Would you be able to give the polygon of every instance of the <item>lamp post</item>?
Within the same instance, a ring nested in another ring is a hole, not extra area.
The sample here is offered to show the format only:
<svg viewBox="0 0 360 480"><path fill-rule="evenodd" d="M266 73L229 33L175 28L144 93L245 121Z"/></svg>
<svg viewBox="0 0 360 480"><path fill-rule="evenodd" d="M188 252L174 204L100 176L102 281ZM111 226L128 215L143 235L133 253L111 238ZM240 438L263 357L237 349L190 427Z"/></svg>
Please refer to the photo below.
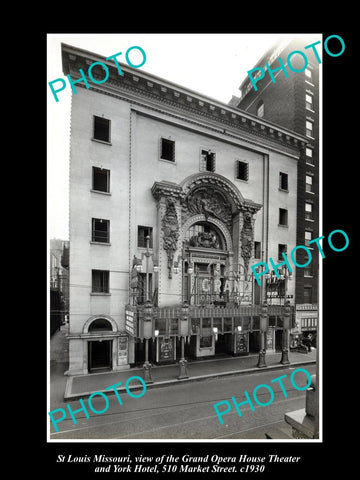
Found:
<svg viewBox="0 0 360 480"><path fill-rule="evenodd" d="M185 300L182 305L182 315L180 321L180 327L179 331L181 343L181 357L179 361L179 374L178 379L183 379L188 378L187 365L187 361L185 358L185 337L189 335L189 326L188 322L189 314L189 305Z"/></svg>
<svg viewBox="0 0 360 480"><path fill-rule="evenodd" d="M284 310L283 323L283 342L282 355L280 363L285 365L286 364L290 364L290 362L288 356L288 336L290 325L290 302L286 301Z"/></svg>
<svg viewBox="0 0 360 480"><path fill-rule="evenodd" d="M153 306L151 301L149 298L149 258L154 256L154 254L150 252L150 237L149 234L146 238L146 251L142 253L142 258L146 257L146 273L145 296L145 301L143 315L143 334L145 341L145 361L143 365L144 371L144 377L145 383L153 383L151 373L151 369L152 365L149 361L149 339L152 338L153 326ZM141 260L137 259L136 266L137 269L140 273L142 270L142 264ZM156 273L158 270L158 265L156 261L157 260L153 260L153 271Z"/></svg>
<svg viewBox="0 0 360 480"><path fill-rule="evenodd" d="M268 317L267 310L267 303L266 305L265 301L261 307L260 324L260 348L257 366L258 368L262 368L267 367L265 359L266 353L266 345L265 338L267 327L267 321Z"/></svg>
<svg viewBox="0 0 360 480"><path fill-rule="evenodd" d="M144 377L145 383L153 383L151 373L151 369L152 365L149 361L149 343L148 345L149 340L152 336L153 324L152 305L150 301L147 301L144 306L143 329L143 335L145 339L145 363L143 364L144 372Z"/></svg>
<svg viewBox="0 0 360 480"><path fill-rule="evenodd" d="M292 280L292 275L289 271L287 266L285 265L282 270L280 278L284 280L284 310L283 321L282 344L282 355L280 363L285 365L290 363L288 354L289 352L289 341L290 319L290 303L287 299L288 280Z"/></svg>

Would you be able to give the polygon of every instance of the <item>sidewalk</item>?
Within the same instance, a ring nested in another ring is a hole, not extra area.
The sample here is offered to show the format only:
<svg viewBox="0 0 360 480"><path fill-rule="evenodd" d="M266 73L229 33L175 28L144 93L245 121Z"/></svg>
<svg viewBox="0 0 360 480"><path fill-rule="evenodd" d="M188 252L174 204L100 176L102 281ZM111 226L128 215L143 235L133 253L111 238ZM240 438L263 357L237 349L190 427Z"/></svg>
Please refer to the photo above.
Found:
<svg viewBox="0 0 360 480"><path fill-rule="evenodd" d="M122 382L122 385L117 389L120 391L124 390L126 381L131 377L136 376L143 378L143 370L142 366L118 372L105 372L87 375L67 376L63 375L68 367L68 344L66 337L69 326L65 325L51 337L50 343L50 373L52 396L61 397L66 400L73 400L88 396L95 392L104 391L110 386ZM147 388L159 387L182 382L200 381L209 378L213 378L228 375L235 375L251 373L258 373L263 371L283 369L289 367L280 363L282 353L266 353L266 362L267 368L260 368L256 367L258 360L258 354L252 354L242 357L229 357L206 360L189 360L187 366L187 372L190 378L178 380L179 364L153 366L151 372L153 383L147 384ZM296 368L316 363L316 350L314 349L309 353L289 352L290 367ZM136 387L136 381L131 383L131 387Z"/></svg>
<svg viewBox="0 0 360 480"><path fill-rule="evenodd" d="M189 361L187 367L187 372L190 378L178 380L179 372L179 365L158 366L154 365L151 370L153 384L147 384L147 388L159 387L182 382L199 381L204 379L218 377L228 375L236 375L250 373L257 373L266 370L274 370L287 368L289 365L282 365L280 362L282 353L266 354L266 362L267 368L257 368L258 355L251 355L244 357L232 357L214 360L194 361ZM125 371L115 372L107 372L95 374L74 376L68 377L64 398L68 400L76 399L80 397L85 397L96 391L105 391L107 387L122 382L122 384L117 390L121 391L125 389L125 383L130 377L137 376L143 378L143 367L136 367ZM316 363L316 350L312 350L309 354L295 353L289 353L290 366L294 368ZM135 386L135 381L130 385Z"/></svg>

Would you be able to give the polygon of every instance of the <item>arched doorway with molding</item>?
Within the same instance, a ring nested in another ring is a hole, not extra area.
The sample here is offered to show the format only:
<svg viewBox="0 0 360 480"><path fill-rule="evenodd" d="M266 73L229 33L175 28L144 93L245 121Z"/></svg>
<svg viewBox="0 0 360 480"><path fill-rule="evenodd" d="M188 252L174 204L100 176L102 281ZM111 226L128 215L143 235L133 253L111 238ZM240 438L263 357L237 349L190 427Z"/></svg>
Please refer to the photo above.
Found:
<svg viewBox="0 0 360 480"><path fill-rule="evenodd" d="M228 245L231 238L226 239L223 233L224 227L219 225L219 221L216 222L207 220L201 215L197 215L184 231L184 240L183 244L184 256L187 260L184 264L183 269L183 300L185 300L191 305L204 305L209 303L220 302L224 300L224 280L229 264L228 256L229 252Z"/></svg>
<svg viewBox="0 0 360 480"><path fill-rule="evenodd" d="M89 334L87 341L87 367L89 373L112 370L113 368L113 349L114 337L113 333L117 330L115 322L103 317L96 317L87 322L84 329L84 332Z"/></svg>

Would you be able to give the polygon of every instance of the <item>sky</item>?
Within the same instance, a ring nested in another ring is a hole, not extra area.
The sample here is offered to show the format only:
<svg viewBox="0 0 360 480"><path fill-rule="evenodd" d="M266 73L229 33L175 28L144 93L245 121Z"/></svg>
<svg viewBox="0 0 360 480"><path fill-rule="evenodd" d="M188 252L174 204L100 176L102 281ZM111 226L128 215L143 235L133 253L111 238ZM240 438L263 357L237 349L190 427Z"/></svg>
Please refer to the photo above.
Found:
<svg viewBox="0 0 360 480"><path fill-rule="evenodd" d="M108 56L123 52L117 59L124 63L125 52L132 46L140 46L146 52L146 62L139 70L149 73L227 104L233 95L240 96L239 87L247 73L274 42L285 37L292 38L296 35L264 34L145 34L140 33L124 34L48 34L47 39L47 108L47 161L48 173L47 180L48 238L59 238L68 241L69 195L69 149L71 89L69 85L63 91L58 93L59 101L55 100L48 83L59 78L66 79L62 71L61 42L104 56ZM314 35L295 34L298 36L312 38Z"/></svg>

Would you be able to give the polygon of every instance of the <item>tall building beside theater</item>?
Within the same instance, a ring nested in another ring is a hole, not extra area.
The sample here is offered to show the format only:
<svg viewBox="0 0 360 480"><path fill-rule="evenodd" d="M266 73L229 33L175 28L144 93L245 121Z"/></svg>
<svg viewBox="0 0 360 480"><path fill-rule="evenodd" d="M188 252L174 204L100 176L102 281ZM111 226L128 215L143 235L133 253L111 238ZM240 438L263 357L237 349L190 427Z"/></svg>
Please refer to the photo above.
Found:
<svg viewBox="0 0 360 480"><path fill-rule="evenodd" d="M318 271L319 267L319 255L308 243L319 236L319 162L319 63L311 48L306 50L304 47L313 43L316 39L297 38L292 40L283 40L278 42L266 52L252 68L264 68L267 63L274 72L275 84L267 71L263 79L256 79L257 92L253 87L249 77L245 78L240 86L241 95L239 99L233 98L230 104L242 110L255 115L259 118L268 120L291 129L296 132L307 137L307 144L298 161L297 182L297 215L296 219L297 245L304 245L309 247L313 254L311 263L304 268L296 268L296 290L297 322L300 331L312 336L317 330L319 283ZM307 264L307 255L304 251L298 250L299 264ZM279 57L284 63L288 77L281 69L277 70L280 66ZM307 65L304 56L294 51L302 52L307 56ZM287 65L288 58L290 62L295 72ZM316 48L321 51L318 44ZM255 69L253 76L257 74Z"/></svg>
<svg viewBox="0 0 360 480"><path fill-rule="evenodd" d="M250 351L265 356L265 351L283 350L285 362L289 343L289 331L294 315L297 276L282 268L278 283L280 295L266 303L265 281L259 286L252 275L251 265L272 258L280 264L283 260L282 252L290 252L297 245L298 165L307 142L305 135L215 100L137 69L122 65L123 76L119 75L114 63L96 54L62 44L63 71L75 80L95 62L91 75L100 82L86 89L83 80L77 83L71 106L70 211L70 267L69 374L86 374L104 369L121 370L140 363L176 363L190 357L194 359L228 355L247 355ZM103 84L104 72L101 63L109 68L109 78Z"/></svg>

